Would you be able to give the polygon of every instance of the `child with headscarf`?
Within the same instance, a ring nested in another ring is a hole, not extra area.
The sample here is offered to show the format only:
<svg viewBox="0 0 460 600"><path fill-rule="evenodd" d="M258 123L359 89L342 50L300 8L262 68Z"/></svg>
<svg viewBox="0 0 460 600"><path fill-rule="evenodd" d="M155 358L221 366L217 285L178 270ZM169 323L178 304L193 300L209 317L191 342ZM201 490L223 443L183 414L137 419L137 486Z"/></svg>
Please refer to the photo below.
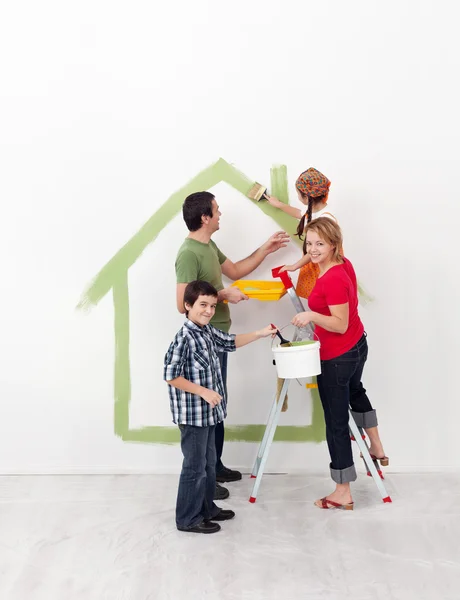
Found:
<svg viewBox="0 0 460 600"><path fill-rule="evenodd" d="M320 172L312 167L301 173L295 184L299 200L308 208L304 214L299 209L283 203L273 196L268 199L269 204L300 220L297 230L298 239L304 239L304 232L306 225L314 219L324 216L336 220L334 216L327 210L327 202L331 182ZM318 265L312 263L309 255L306 250L305 239L303 249L304 256L293 265L285 265L281 271L300 271L296 288L296 293L307 300L319 275Z"/></svg>

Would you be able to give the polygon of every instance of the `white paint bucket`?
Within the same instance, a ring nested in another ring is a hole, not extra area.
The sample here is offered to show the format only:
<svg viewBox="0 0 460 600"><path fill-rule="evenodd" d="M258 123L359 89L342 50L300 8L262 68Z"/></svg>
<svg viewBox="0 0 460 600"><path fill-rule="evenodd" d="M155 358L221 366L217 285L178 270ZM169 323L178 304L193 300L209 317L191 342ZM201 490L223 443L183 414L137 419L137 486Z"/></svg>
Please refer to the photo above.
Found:
<svg viewBox="0 0 460 600"><path fill-rule="evenodd" d="M280 345L272 348L276 364L278 377L282 379L292 379L310 377L321 373L320 352L320 344L318 341L307 340L303 341L291 342L291 346Z"/></svg>

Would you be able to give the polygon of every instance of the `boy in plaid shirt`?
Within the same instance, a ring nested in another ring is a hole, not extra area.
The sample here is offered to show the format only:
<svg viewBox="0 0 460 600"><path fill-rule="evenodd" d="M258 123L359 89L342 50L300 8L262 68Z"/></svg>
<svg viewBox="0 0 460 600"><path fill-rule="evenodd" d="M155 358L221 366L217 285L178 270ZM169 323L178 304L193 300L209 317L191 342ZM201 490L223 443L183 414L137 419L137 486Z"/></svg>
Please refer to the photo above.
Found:
<svg viewBox="0 0 460 600"><path fill-rule="evenodd" d="M195 281L188 284L185 290L184 297L187 318L181 329L176 335L166 354L164 364L164 378L168 384L170 403L173 420L179 427L181 435L181 447L184 458L180 477L176 508L176 525L179 530L200 533L215 533L221 529L217 521L231 520L235 515L234 511L221 509L214 504L216 469L215 426L226 417L226 395L217 352L231 352L258 339L276 334L276 330L271 325L252 333L236 335L223 332L208 324L216 309L218 292L212 285L205 281Z"/></svg>

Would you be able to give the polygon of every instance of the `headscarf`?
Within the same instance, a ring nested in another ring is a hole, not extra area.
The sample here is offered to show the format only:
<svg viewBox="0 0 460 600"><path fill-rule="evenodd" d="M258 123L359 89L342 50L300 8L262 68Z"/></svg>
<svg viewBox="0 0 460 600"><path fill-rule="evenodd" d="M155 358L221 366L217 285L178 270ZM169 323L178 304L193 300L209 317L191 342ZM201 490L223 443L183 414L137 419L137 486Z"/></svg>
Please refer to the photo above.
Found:
<svg viewBox="0 0 460 600"><path fill-rule="evenodd" d="M321 172L314 168L309 168L299 176L296 182L296 188L302 193L313 198L325 195L328 191L331 183Z"/></svg>

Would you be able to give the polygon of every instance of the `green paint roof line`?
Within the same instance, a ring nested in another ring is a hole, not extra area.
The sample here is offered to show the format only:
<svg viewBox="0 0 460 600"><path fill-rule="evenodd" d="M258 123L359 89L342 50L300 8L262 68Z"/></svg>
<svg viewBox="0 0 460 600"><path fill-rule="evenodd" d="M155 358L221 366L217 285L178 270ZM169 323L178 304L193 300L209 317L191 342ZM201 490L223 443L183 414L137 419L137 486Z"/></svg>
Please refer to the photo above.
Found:
<svg viewBox="0 0 460 600"><path fill-rule="evenodd" d="M114 409L114 433L123 440L129 442L164 444L177 444L179 440L179 432L176 426L148 426L136 429L129 429L129 409L131 401L131 388L129 304L128 269L121 269L126 257L122 254L118 261L118 269L110 275L113 292L115 336ZM279 426L274 441L295 441L300 442L315 441L320 442L324 440L324 425L319 398L313 397L312 414L312 424L307 426ZM226 426L226 441L236 441L257 442L262 440L265 425ZM220 165L221 172L217 174L231 186L247 194L254 183L223 161ZM287 196L287 167L281 166L271 169L272 188L277 194ZM111 260L100 273L105 277L115 265ZM125 252L131 239L114 258ZM129 254L139 250L139 245L134 245Z"/></svg>
<svg viewBox="0 0 460 600"><path fill-rule="evenodd" d="M152 216L145 224L113 257L96 275L81 298L77 308L83 309L96 304L113 288L115 339L114 406L114 433L125 441L166 444L176 444L179 440L179 433L177 427L149 426L137 429L129 429L129 407L131 400L131 391L129 305L128 270L171 220L180 212L184 198L191 193L211 188L223 180L246 197L254 182L220 157L217 162L202 171L187 184L173 194ZM324 421L318 392L315 388L312 392L312 423L307 426L278 426L274 440L288 442L321 442L325 440ZM226 440L231 441L257 442L261 439L266 426L262 424L236 426L226 426ZM289 205L287 168L284 164L271 168L271 193ZM263 212L269 216L284 230L293 235L297 227L297 220L264 202L251 201ZM360 285L360 291L366 303L373 300ZM296 239L296 243L301 245L300 240Z"/></svg>
<svg viewBox="0 0 460 600"><path fill-rule="evenodd" d="M223 181L247 197L248 192L254 184L250 179L220 157L217 162L202 171L188 183L173 194L168 199L150 218L144 225L109 261L93 279L82 296L77 308L82 309L88 308L92 305L97 305L113 286L120 272L127 271L136 261L148 245L152 243L164 228L180 211L185 197L194 192L211 188ZM294 233L296 228L296 220L292 217L283 213L265 202L258 203L251 200L264 212L278 223L284 230L290 233ZM287 171L286 166L280 166L279 169ZM272 178L274 173L276 169L272 169ZM286 192L282 195L287 196L287 185Z"/></svg>
<svg viewBox="0 0 460 600"><path fill-rule="evenodd" d="M121 278L113 285L114 320L115 332L115 356L114 379L114 430L115 434L123 439L126 434L129 430L129 409L131 398L130 341L129 297L128 282L128 273L126 272L121 274Z"/></svg>

